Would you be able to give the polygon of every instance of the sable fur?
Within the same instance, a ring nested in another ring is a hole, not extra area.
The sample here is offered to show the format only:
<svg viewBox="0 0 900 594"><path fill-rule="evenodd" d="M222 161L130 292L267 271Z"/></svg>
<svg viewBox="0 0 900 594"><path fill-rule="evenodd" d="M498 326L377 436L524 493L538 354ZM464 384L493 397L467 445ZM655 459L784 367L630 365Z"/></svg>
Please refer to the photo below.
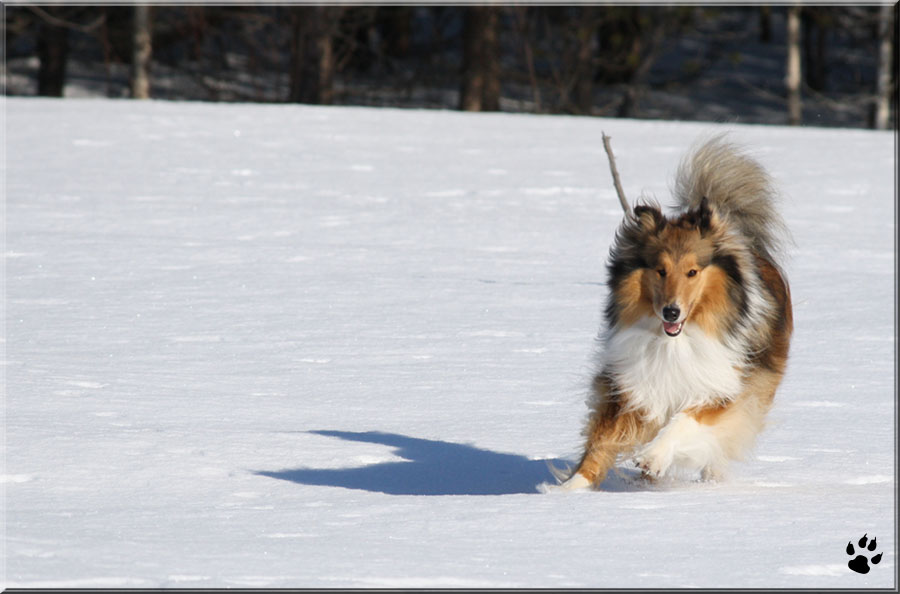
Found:
<svg viewBox="0 0 900 594"><path fill-rule="evenodd" d="M608 296L602 352L592 387L584 453L577 468L561 485L562 489L600 484L620 455L631 455L648 476L660 476L677 467L701 472L705 477L720 477L730 460L739 459L754 442L785 371L792 328L790 292L778 260L790 236L776 209L775 187L765 169L735 146L718 136L700 146L682 162L675 181L676 214L668 218L655 203L638 204L617 230L608 261Z"/></svg>
<svg viewBox="0 0 900 594"><path fill-rule="evenodd" d="M777 211L777 192L773 181L765 169L736 144L727 141L724 135L718 135L700 146L683 160L676 176L673 194L676 200L676 207L683 212L698 208L704 196L714 206L719 215L732 221L743 237L750 241L753 249L757 254L774 263L781 258L786 244L790 242L789 231Z"/></svg>

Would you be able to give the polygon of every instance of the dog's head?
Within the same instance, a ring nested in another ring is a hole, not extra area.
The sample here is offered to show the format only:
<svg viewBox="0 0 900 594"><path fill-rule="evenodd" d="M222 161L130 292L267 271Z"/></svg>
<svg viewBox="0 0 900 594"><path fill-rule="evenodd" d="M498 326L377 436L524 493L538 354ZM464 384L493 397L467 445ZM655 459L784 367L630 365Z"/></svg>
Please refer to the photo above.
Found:
<svg viewBox="0 0 900 594"><path fill-rule="evenodd" d="M697 317L703 309L715 305L716 292L710 290L710 284L721 278L722 270L713 264L721 221L719 216L704 197L697 208L674 218L667 218L656 205L639 205L634 208L633 215L626 220L618 237L617 247L619 255L627 255L624 261L629 262L634 269L629 280L634 285L630 298L643 301L643 308L660 320L662 331L670 337L677 337L682 331L685 323Z"/></svg>

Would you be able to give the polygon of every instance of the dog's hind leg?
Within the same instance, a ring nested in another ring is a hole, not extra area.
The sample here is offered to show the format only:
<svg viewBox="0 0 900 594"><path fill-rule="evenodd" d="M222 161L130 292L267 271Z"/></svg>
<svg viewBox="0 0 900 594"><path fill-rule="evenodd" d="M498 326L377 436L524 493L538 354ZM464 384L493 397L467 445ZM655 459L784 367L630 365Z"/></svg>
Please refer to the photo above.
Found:
<svg viewBox="0 0 900 594"><path fill-rule="evenodd" d="M724 406L688 411L699 425L708 430L714 437L722 460L740 460L753 445L757 436L762 430L765 424L765 418L773 402L775 391L781 379L781 374L776 372L758 371L748 380L743 392L733 401ZM721 470L713 464L710 468L704 468L704 476L715 476Z"/></svg>

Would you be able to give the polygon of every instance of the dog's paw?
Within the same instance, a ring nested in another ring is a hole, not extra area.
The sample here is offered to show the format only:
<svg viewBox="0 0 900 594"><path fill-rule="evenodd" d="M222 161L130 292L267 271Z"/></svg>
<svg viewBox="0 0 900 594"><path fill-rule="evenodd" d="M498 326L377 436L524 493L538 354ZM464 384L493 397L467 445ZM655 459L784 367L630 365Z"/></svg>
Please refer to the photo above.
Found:
<svg viewBox="0 0 900 594"><path fill-rule="evenodd" d="M672 465L673 459L671 452L664 448L653 447L652 443L651 446L643 449L634 458L635 464L642 472L645 476L654 479L661 478Z"/></svg>
<svg viewBox="0 0 900 594"><path fill-rule="evenodd" d="M560 484L541 483L537 488L541 493L549 493L564 492L585 489L591 487L591 482L587 480L584 476L578 473L576 473Z"/></svg>

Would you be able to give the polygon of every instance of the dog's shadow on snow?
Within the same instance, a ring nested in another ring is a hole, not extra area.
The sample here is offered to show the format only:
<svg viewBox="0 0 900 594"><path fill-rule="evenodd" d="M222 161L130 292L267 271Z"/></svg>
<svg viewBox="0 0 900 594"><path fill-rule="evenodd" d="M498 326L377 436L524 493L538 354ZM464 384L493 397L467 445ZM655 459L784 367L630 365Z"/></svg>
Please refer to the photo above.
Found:
<svg viewBox="0 0 900 594"><path fill-rule="evenodd" d="M538 485L556 482L547 466L548 461L562 467L566 465L564 461L533 460L520 455L490 451L463 444L417 438L391 433L320 430L309 433L350 441L380 444L394 448L394 454L404 460L378 463L358 467L329 469L301 468L272 471L256 471L257 475L308 485L339 487L396 495L483 495L538 494ZM606 491L633 491L641 489L627 478L611 473L600 489Z"/></svg>

